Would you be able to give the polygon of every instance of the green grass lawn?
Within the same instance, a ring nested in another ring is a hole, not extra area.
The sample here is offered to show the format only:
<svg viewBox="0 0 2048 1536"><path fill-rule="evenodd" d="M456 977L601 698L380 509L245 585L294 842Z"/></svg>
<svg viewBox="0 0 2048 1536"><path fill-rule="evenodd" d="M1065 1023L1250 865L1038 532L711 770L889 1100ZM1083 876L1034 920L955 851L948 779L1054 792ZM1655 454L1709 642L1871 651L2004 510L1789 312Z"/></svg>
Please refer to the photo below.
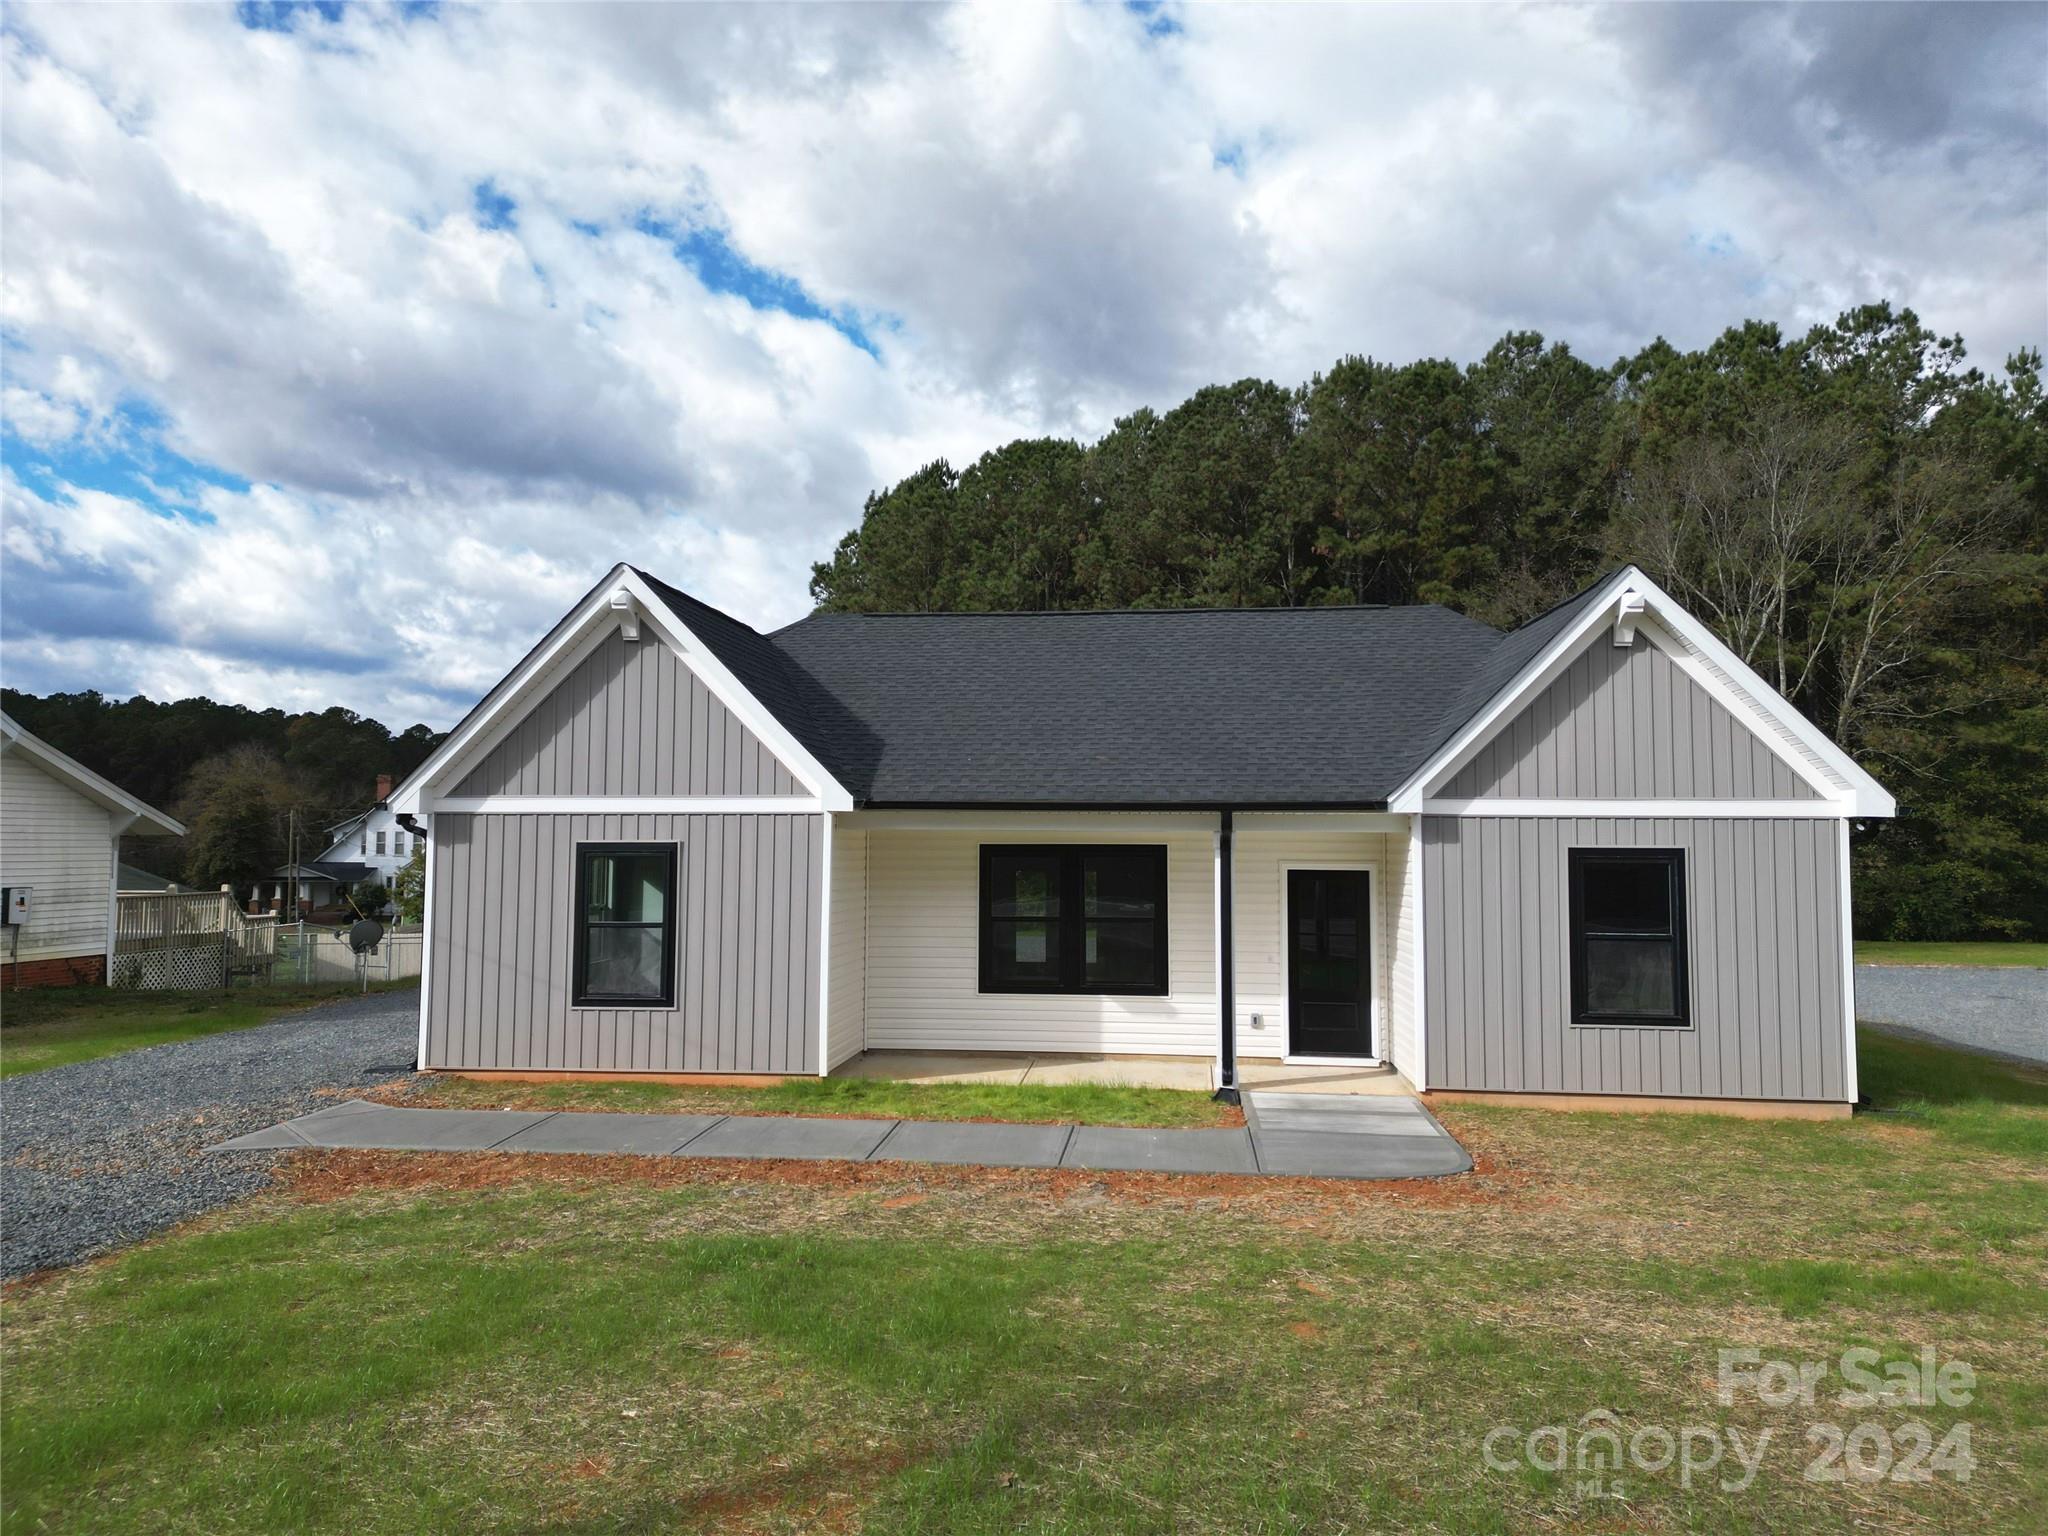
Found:
<svg viewBox="0 0 2048 1536"><path fill-rule="evenodd" d="M1883 1112L1816 1124L1448 1106L1443 1117L1481 1157L1477 1175L1405 1186L1205 1185L875 1166L838 1180L683 1163L305 1153L300 1184L0 1300L0 1470L8 1530L117 1532L720 1531L986 1532L2036 1530L2048 1485L2048 1074L1867 1035L1861 1077ZM1488 1432L1575 1425L1605 1409L1623 1428L1771 1433L1749 1488L1722 1487L1721 1472L1630 1471L1620 1498L1590 1496L1576 1471L1487 1466ZM1839 1408L1830 1374L1814 1408L1716 1400L1717 1350L1831 1362L1854 1344L1906 1362L1925 1346L1976 1371L1968 1406ZM1813 1422L1880 1425L1901 1444L1971 1425L1971 1479L1808 1481Z"/></svg>
<svg viewBox="0 0 2048 1536"><path fill-rule="evenodd" d="M430 1078L409 1089L401 1101L409 1106L696 1113L779 1113L935 1120L978 1120L1170 1127L1242 1125L1242 1113L1214 1102L1208 1094L1168 1089L1093 1085L921 1084L872 1079L792 1078L770 1087L689 1086L623 1082L531 1084L448 1078Z"/></svg>
<svg viewBox="0 0 2048 1536"><path fill-rule="evenodd" d="M2017 942L1978 942L1932 943L1876 941L1858 941L1855 946L1855 956L1858 963L1903 965L2048 967L2048 944Z"/></svg>
<svg viewBox="0 0 2048 1536"><path fill-rule="evenodd" d="M264 1023L279 1013L359 993L356 983L336 982L218 991L140 991L101 987L52 988L0 993L0 1078ZM414 988L417 981L372 983L372 991Z"/></svg>

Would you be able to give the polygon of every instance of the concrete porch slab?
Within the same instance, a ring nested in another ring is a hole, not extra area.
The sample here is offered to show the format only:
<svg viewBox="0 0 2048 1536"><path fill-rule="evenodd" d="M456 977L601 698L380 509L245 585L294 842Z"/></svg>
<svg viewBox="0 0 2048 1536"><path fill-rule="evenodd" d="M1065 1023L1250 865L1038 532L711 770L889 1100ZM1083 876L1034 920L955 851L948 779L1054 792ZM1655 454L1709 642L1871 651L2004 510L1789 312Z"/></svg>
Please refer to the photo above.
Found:
<svg viewBox="0 0 2048 1536"><path fill-rule="evenodd" d="M1362 1067L1308 1063L1289 1063L1241 1057L1239 1064L1239 1080L1242 1088L1323 1095L1363 1095L1413 1098L1413 1086L1391 1066Z"/></svg>
<svg viewBox="0 0 2048 1536"><path fill-rule="evenodd" d="M1028 1085L1055 1085L1086 1084L1121 1087L1163 1088L1206 1093L1213 1087L1213 1065L1205 1059L1088 1057L1084 1056L1066 1057L1035 1055L1022 1081Z"/></svg>
<svg viewBox="0 0 2048 1536"><path fill-rule="evenodd" d="M707 1114L612 1113L606 1112L560 1112L498 1143L494 1150L505 1152L563 1152L568 1153L661 1155L672 1154L720 1122L724 1116Z"/></svg>
<svg viewBox="0 0 2048 1536"><path fill-rule="evenodd" d="M682 1155L693 1157L820 1159L866 1160L898 1122L887 1120L863 1120L796 1117L734 1117L727 1118L689 1142Z"/></svg>
<svg viewBox="0 0 2048 1536"><path fill-rule="evenodd" d="M1206 1093L1214 1088L1215 1061L1207 1056L1123 1056L1081 1053L872 1050L834 1068L833 1076L925 1083L1087 1084L1170 1089ZM1394 1068L1280 1062L1267 1058L1240 1058L1239 1077L1241 1087L1301 1093L1371 1095L1412 1099L1414 1090Z"/></svg>
<svg viewBox="0 0 2048 1536"><path fill-rule="evenodd" d="M1067 1125L1028 1125L905 1121L873 1153L874 1161L901 1161L1017 1168L1057 1168L1075 1128Z"/></svg>
<svg viewBox="0 0 2048 1536"><path fill-rule="evenodd" d="M1027 1054L960 1052L869 1051L833 1069L833 1076L924 1083L1021 1083L1035 1058Z"/></svg>
<svg viewBox="0 0 2048 1536"><path fill-rule="evenodd" d="M1223 1173L1256 1174L1259 1170L1248 1131L1241 1129L1179 1130L1077 1126L1060 1166L1105 1171L1153 1171L1214 1174Z"/></svg>

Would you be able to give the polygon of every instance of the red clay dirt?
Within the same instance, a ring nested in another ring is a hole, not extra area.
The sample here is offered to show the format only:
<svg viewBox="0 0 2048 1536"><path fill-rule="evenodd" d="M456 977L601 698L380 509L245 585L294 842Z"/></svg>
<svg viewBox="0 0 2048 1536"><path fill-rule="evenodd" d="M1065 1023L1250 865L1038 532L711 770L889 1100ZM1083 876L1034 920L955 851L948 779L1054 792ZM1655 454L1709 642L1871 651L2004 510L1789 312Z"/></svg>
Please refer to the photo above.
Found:
<svg viewBox="0 0 2048 1536"><path fill-rule="evenodd" d="M1504 1166L1484 1149L1474 1149L1474 1172L1433 1179L1359 1180L1244 1175L1201 1175L1073 1169L1013 1169L891 1162L693 1159L685 1157L527 1153L437 1153L336 1149L287 1153L279 1176L294 1199L320 1204L368 1191L417 1189L482 1190L537 1183L580 1188L621 1182L661 1188L771 1184L849 1194L889 1191L884 1207L898 1210L928 1197L902 1190L907 1182L921 1190L962 1189L1063 1201L1090 1189L1141 1203L1217 1200L1265 1203L1388 1201L1410 1206L1455 1208L1531 1201L1534 1173Z"/></svg>

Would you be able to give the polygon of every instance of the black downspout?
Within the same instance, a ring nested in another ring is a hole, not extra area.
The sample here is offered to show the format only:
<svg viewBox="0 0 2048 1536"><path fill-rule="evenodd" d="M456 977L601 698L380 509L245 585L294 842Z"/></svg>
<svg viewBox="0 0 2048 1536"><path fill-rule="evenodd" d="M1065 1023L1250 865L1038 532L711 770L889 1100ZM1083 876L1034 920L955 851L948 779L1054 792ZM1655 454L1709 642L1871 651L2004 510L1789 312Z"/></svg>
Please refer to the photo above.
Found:
<svg viewBox="0 0 2048 1536"><path fill-rule="evenodd" d="M1219 924L1218 987L1221 1031L1220 1038L1219 1084L1213 1099L1231 1105L1240 1103L1235 1038L1233 904L1232 811L1221 810L1217 846L1218 860Z"/></svg>

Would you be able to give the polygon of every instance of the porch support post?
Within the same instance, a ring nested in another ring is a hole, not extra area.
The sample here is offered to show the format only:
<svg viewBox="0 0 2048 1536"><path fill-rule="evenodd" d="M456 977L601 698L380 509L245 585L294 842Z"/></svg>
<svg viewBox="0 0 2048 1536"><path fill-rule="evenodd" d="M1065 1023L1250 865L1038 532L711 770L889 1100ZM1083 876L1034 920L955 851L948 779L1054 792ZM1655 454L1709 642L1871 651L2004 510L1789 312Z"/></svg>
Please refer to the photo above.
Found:
<svg viewBox="0 0 2048 1536"><path fill-rule="evenodd" d="M1235 1042L1232 811L1221 810L1215 840L1217 905L1217 983L1220 1031L1218 1086L1213 1098L1232 1105L1240 1102Z"/></svg>

